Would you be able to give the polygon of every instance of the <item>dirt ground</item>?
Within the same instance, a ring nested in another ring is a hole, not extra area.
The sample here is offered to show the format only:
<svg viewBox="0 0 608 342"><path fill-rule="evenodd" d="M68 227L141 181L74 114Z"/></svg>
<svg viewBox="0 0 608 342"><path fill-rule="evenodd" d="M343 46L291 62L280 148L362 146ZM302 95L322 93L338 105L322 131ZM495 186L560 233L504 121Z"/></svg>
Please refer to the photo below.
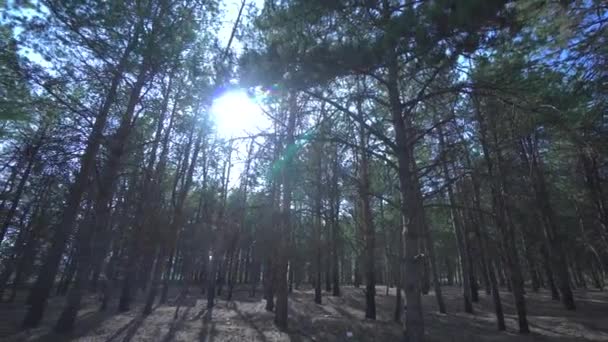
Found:
<svg viewBox="0 0 608 342"><path fill-rule="evenodd" d="M247 341L273 342L328 341L400 341L403 335L402 324L392 322L395 296L393 288L387 297L385 287L379 286L377 290L377 321L364 320L364 302L363 289L343 287L343 297L333 297L324 293L322 306L314 303L312 289L296 290L290 297L290 318L288 332L281 332L273 325L273 313L264 311L264 302L260 297L250 298L245 288L237 289L233 301L227 302L221 297L212 312L206 311L206 301L199 295L193 294L186 299L175 320L175 302L156 307L153 313L144 319L139 314L141 308L134 308L131 312L117 314L113 307L102 314L95 309L95 297L88 298L85 307L79 314L78 324L73 334L67 336L50 333L50 328L57 318L62 298L53 298L49 305L49 310L40 328L20 332L16 330L23 314L23 305L0 303L0 341L50 341L117 342L162 341L234 342ZM479 303L475 303L474 315L463 313L459 287L443 287L448 310L448 315L438 314L433 294L423 297L425 309L425 323L429 341L497 341L554 341L559 342L582 341L608 341L608 293L590 290L576 290L577 310L571 313L561 308L560 303L552 301L548 293L528 294L527 299L528 317L532 333L525 336L517 334L516 320L510 294L505 292L502 296L507 320L507 332L497 332L492 309L491 298L481 291Z"/></svg>

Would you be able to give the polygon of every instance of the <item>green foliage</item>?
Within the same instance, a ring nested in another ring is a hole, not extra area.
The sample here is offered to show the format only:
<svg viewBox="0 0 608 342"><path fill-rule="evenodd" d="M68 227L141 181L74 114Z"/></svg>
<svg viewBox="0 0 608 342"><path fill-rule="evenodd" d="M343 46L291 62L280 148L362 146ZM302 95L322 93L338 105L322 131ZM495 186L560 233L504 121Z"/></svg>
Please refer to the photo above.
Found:
<svg viewBox="0 0 608 342"><path fill-rule="evenodd" d="M20 64L20 58L18 54L17 42L13 39L10 27L3 25L0 28L0 122L11 120L26 120L29 114L28 108L31 104L30 96L25 73Z"/></svg>

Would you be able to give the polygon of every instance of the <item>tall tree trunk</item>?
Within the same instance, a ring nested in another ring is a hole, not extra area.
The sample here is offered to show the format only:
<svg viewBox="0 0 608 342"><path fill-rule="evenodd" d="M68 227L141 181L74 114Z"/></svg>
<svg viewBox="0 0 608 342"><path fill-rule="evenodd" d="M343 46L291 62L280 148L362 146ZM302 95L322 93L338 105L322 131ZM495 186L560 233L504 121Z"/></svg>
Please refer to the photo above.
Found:
<svg viewBox="0 0 608 342"><path fill-rule="evenodd" d="M445 260L447 275L447 285L449 286L453 286L454 284L455 275L452 262L451 261L448 256L447 258L446 256Z"/></svg>
<svg viewBox="0 0 608 342"><path fill-rule="evenodd" d="M56 293L62 296L66 295L67 291L76 271L78 260L76 253L78 252L75 246L71 246L62 274L57 286ZM85 215L85 220L89 220L89 217ZM86 224L84 220L80 225Z"/></svg>
<svg viewBox="0 0 608 342"><path fill-rule="evenodd" d="M595 287L600 290L604 289L603 288L603 276L604 272L601 258L595 247L591 244L587 236L587 231L583 216L581 209L576 200L574 200L578 221L580 232L585 249L584 253L587 255L590 260L590 275Z"/></svg>
<svg viewBox="0 0 608 342"><path fill-rule="evenodd" d="M338 154L338 147L335 143L331 168L330 172L331 172L330 196L331 224L331 247L332 269L332 296L340 296L341 293L340 286L339 250L340 246L340 199L338 179L339 166L340 166Z"/></svg>
<svg viewBox="0 0 608 342"><path fill-rule="evenodd" d="M338 217L334 216L334 220L332 222L332 285L332 296L341 296L340 281L340 276L339 253L339 241L340 237Z"/></svg>
<svg viewBox="0 0 608 342"><path fill-rule="evenodd" d="M332 283L331 276L332 269L331 260L332 262L331 255L331 251L327 251L329 252L324 255L325 264L324 262L325 268L325 288L326 292L331 292L332 290L332 286L331 288ZM327 246L330 239L331 229L329 225L327 225L326 228L324 236L326 236L326 240L325 240L323 245L326 246L326 250L327 250Z"/></svg>
<svg viewBox="0 0 608 342"><path fill-rule="evenodd" d="M473 201L476 214L474 217L473 224L476 229L476 234L479 241L482 258L486 262L481 265L485 267L485 274L487 274L489 286L490 286L497 323L498 330L502 331L506 330L503 310L498 283L496 276L494 263L491 261L494 259L489 253L490 249L488 245L487 228L481 206L481 199L480 186L477 173L473 173L471 176L471 182L473 193Z"/></svg>
<svg viewBox="0 0 608 342"><path fill-rule="evenodd" d="M253 156L254 142L253 139L249 146L245 164L245 168L243 173L241 176L241 197L240 202L238 230L235 237L235 243L237 250L236 256L237 258L233 273L232 271L230 274L227 300L231 300L235 284L242 273L243 268L247 269L249 265L247 263L249 256L249 249L245 257L246 261L244 264L241 264L242 254L242 245L243 241L242 237L245 233L245 223L247 203L247 196L249 181L249 175Z"/></svg>
<svg viewBox="0 0 608 342"><path fill-rule="evenodd" d="M424 230L419 234L423 237L420 241L419 250L420 248L421 255L424 255L424 260L422 260L421 292L424 295L428 295L430 291L431 281L431 275L429 269L429 262L428 257L429 253L427 250L425 235Z"/></svg>
<svg viewBox="0 0 608 342"><path fill-rule="evenodd" d="M170 243L169 248L171 252L169 260L165 267L165 272L166 276L164 280L160 301L160 303L166 303L169 285L169 273L171 270L172 262L175 257L177 244L179 233L185 222L183 211L184 209L184 204L191 188L194 172L200 152L203 147L203 138L205 135L204 128L198 128L197 134L190 160L184 160L184 165L188 165L187 171L183 176L182 184L177 196L177 199L175 204L172 223L169 229L169 239ZM197 128L193 128L194 132Z"/></svg>
<svg viewBox="0 0 608 342"><path fill-rule="evenodd" d="M216 291L216 284L219 278L221 282L221 270L217 269L221 266L222 258L226 248L225 244L227 244L227 236L222 235L221 232L216 232L215 240L215 245L212 249L210 268L208 276L207 301L207 307L209 310L213 308ZM221 204L217 214L217 221L220 225L224 223L226 206L227 206L227 198L228 186L230 178L232 155L232 146L230 145L228 157L223 167L221 183L222 185Z"/></svg>
<svg viewBox="0 0 608 342"><path fill-rule="evenodd" d="M552 205L551 205L543 168L542 161L538 148L538 139L536 135L533 137L528 137L520 141L523 154L530 171L530 178L534 190L536 202L541 216L544 228L547 249L554 271L556 272L563 305L568 310L575 310L575 306L573 294L570 285L570 279L568 271L568 265L562 243L562 240L558 232L555 214Z"/></svg>
<svg viewBox="0 0 608 342"><path fill-rule="evenodd" d="M178 99L181 94L181 87L178 88L174 97L174 102L169 119L169 123L163 135L162 132L165 114L171 93L171 88L173 75L169 75L168 85L166 89L160 114L161 116L157 123L157 127L156 136L152 148L152 153L148 161L144 176L141 193L136 209L136 216L138 219L129 240L127 254L124 278L122 284L119 302L119 311L122 312L128 311L134 295L133 291L138 262L140 260L143 249L141 241L146 229L150 229L147 233L155 234L158 226L157 220L159 216L161 196L160 189L162 185L169 152L169 144L171 135L178 109ZM155 168L156 155L160 142L161 150L159 157L158 163Z"/></svg>
<svg viewBox="0 0 608 342"><path fill-rule="evenodd" d="M67 302L54 328L55 332L64 333L72 330L77 314L90 269L93 263L91 249L91 241L95 238L99 238L99 234L104 231L109 220L111 209L110 203L112 199L116 185L116 180L121 169L122 159L130 134L136 106L139 100L142 89L148 77L148 69L147 60L145 58L136 81L130 93L129 100L114 139L109 147L110 154L102 176L94 206L93 221L91 225L82 226L78 234L77 245L78 264L76 281L68 297Z"/></svg>
<svg viewBox="0 0 608 342"><path fill-rule="evenodd" d="M322 243L321 239L322 221L322 186L322 159L321 155L322 151L322 147L320 142L315 142L313 148L313 158L315 178L314 183L313 207L314 221L314 270L314 290L315 288L314 302L318 304L322 304L322 292L321 288L322 274Z"/></svg>
<svg viewBox="0 0 608 342"><path fill-rule="evenodd" d="M376 279L375 268L375 245L376 235L370 203L370 185L368 148L369 134L365 129L364 125L360 123L359 128L359 184L358 184L362 230L363 231L365 244L364 251L365 278L366 284L365 295L366 301L365 318L376 320L375 292ZM365 120L362 108L362 104L360 100L357 103L357 113L361 121ZM357 86L359 89L360 83L358 80ZM362 90L366 89L365 85Z"/></svg>
<svg viewBox="0 0 608 342"><path fill-rule="evenodd" d="M288 100L289 104L288 112L287 127L284 151L290 153L284 153L284 162L281 174L283 189L283 196L281 218L281 231L279 234L279 250L275 276L277 300L276 299L275 323L279 328L283 330L287 329L288 321L288 285L287 280L289 244L291 232L291 212L293 172L293 160L295 152L295 134L297 110L297 94L291 93Z"/></svg>
<svg viewBox="0 0 608 342"><path fill-rule="evenodd" d="M550 259L545 242L543 244L540 251L542 256L542 265L545 271L545 275L547 279L547 285L551 293L553 300L560 300L560 295L558 290L555 284L553 273L550 266Z"/></svg>
<svg viewBox="0 0 608 342"><path fill-rule="evenodd" d="M439 137L440 153L442 157L441 161L443 174L446 184L446 190L450 207L451 220L456 238L463 274L463 288L464 310L468 313L473 313L471 286L471 268L470 259L468 253L468 247L466 233L460 213L457 206L452 186L452 177L448 167L447 152L445 145L445 139L442 127L440 125L438 128Z"/></svg>
<svg viewBox="0 0 608 342"><path fill-rule="evenodd" d="M36 135L38 136L33 144L28 144L25 149L24 153L27 160L25 168L22 174L14 194L9 208L4 219L0 233L0 242L1 244L12 222L16 213L31 172L35 161L37 157L38 151L42 144L44 137L44 132L45 128L43 127Z"/></svg>
<svg viewBox="0 0 608 342"><path fill-rule="evenodd" d="M509 219L509 213L506 204L505 195L507 191L503 168L503 163L500 149L496 143L496 136L494 140L493 153L496 157L497 163L496 169L490 153L489 143L487 135L488 129L487 123L481 111L478 100L475 96L473 99L476 106L476 113L479 124L479 128L480 140L484 156L489 177L492 197L492 203L495 214L495 219L499 232L499 239L502 245L502 249L505 254L505 259L510 276L510 282L514 299L518 320L519 329L520 333L529 333L529 327L528 325L521 270L517 256L514 233L514 229Z"/></svg>
<svg viewBox="0 0 608 342"><path fill-rule="evenodd" d="M144 307L142 313L145 316L149 315L152 311L154 302L155 300L162 274L163 265L165 261L165 247L163 246L158 247L157 253L155 253L157 257L152 270L152 276L146 297Z"/></svg>
<svg viewBox="0 0 608 342"><path fill-rule="evenodd" d="M69 188L65 206L52 238L49 252L40 270L37 278L30 292L28 300L29 306L22 324L23 328L36 327L42 318L46 305L66 243L75 222L82 197L88 185L90 176L95 168L96 157L100 146L110 110L116 99L118 87L122 80L124 70L132 51L138 43L140 30L138 25L133 37L123 52L121 59L114 72L108 92L97 115L91 132L88 137L86 147L80 163L80 169L73 184Z"/></svg>
<svg viewBox="0 0 608 342"><path fill-rule="evenodd" d="M274 276L274 271L275 267L273 261L271 257L267 257L264 266L263 278L264 286L264 297L266 302L265 306L265 310L270 312L274 311L274 283L275 285Z"/></svg>
<svg viewBox="0 0 608 342"><path fill-rule="evenodd" d="M35 192L34 198L28 205L22 215L22 224L15 242L9 253L9 257L3 263L3 269L0 275L0 302L2 298L8 282L13 273L16 272L13 282L13 288L17 288L15 285L20 283L21 277L24 273L26 265L31 265L35 260L34 248L35 242L44 226L44 221L46 217L47 207L49 206L48 199L51 182L43 179L42 184ZM28 223L26 225L23 220L29 212L29 206L35 203L35 207ZM25 262L29 259L32 262Z"/></svg>
<svg viewBox="0 0 608 342"><path fill-rule="evenodd" d="M7 200L12 197L8 194L10 194L15 186L17 178L19 174L22 169L25 162L24 154L19 149L15 149L14 155L9 162L7 162L5 166L2 167L2 171L3 170L11 165L12 160L16 160L15 165L11 167L11 172L6 181L3 183L2 190L0 193L0 198L3 198L0 202L0 213L5 212L6 208Z"/></svg>
<svg viewBox="0 0 608 342"><path fill-rule="evenodd" d="M395 322L400 322L403 310L402 290L404 282L403 277L404 275L402 261L404 258L404 238L406 227L404 219L405 219L401 211L399 211L399 224L397 232L399 234L398 243L398 248L396 264L396 282L397 280L396 288L395 309L393 318ZM397 199L398 207L401 208L403 202L398 194Z"/></svg>
<svg viewBox="0 0 608 342"><path fill-rule="evenodd" d="M399 73L397 55L392 46L388 60L388 78L387 85L390 104L392 122L395 133L396 146L395 152L398 162L398 172L401 195L403 199L402 213L406 219L407 225L404 231L405 237L405 256L404 264L405 268L404 281L405 297L407 304L407 309L405 313L405 323L406 327L405 338L407 342L419 342L424 341L424 323L420 289L420 265L422 261L418 250L420 235L424 222L424 207L416 193L419 189L419 185L416 179L416 161L413 154L413 147L410 142L410 117L404 118L403 108L400 97L399 84Z"/></svg>
<svg viewBox="0 0 608 342"><path fill-rule="evenodd" d="M603 234L608 234L608 206L605 193L604 195L600 174L600 167L599 154L592 146L586 146L582 148L581 147L580 158L582 165L586 188L588 196L594 205L597 213L597 218L604 231Z"/></svg>
<svg viewBox="0 0 608 342"><path fill-rule="evenodd" d="M428 255L429 253L429 260L433 281L433 287L438 307L440 313L447 313L447 311L443 298L440 281L440 278L437 266L435 253L434 248L434 241L430 230L428 226L425 221L424 228L424 234L426 242L427 250Z"/></svg>
<svg viewBox="0 0 608 342"><path fill-rule="evenodd" d="M539 292L540 283L538 277L538 272L535 258L534 257L534 248L530 236L531 234L528 229L525 229L523 225L520 230L520 235L521 243L528 268L528 271L530 275L531 284L533 292Z"/></svg>

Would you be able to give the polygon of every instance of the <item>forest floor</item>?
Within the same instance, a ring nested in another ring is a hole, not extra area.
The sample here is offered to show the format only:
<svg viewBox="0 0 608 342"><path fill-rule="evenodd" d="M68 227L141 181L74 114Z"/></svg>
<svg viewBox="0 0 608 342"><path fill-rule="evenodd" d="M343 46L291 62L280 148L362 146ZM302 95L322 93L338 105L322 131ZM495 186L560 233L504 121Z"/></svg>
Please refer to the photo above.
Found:
<svg viewBox="0 0 608 342"><path fill-rule="evenodd" d="M200 295L191 294L184 301L175 320L175 302L156 307L153 313L144 319L140 314L141 308L136 307L130 312L117 314L115 310L97 312L94 296L89 297L80 313L76 329L72 335L57 335L49 332L60 311L62 298L57 296L50 301L45 319L39 328L20 332L15 331L24 312L22 303L0 303L0 341L84 341L100 342L177 341L221 342L259 341L263 342L288 341L292 342L309 341L399 341L403 333L402 325L392 321L395 303L395 289L386 296L386 287L377 286L377 321L364 320L364 300L363 288L343 287L342 297L333 297L324 293L322 305L314 304L312 289L296 290L290 297L289 330L285 333L279 331L273 323L273 314L264 310L265 303L260 297L250 298L245 287L235 289L233 301L227 302L221 297L212 312L206 311L206 300ZM554 341L559 342L582 341L608 341L608 293L591 290L576 290L577 311L565 311L558 302L552 301L548 292L528 293L527 304L531 334L524 336L517 334L516 319L510 293L502 293L507 323L507 332L497 332L490 296L480 291L480 302L475 304L475 314L463 313L460 289L456 287L442 287L447 305L448 315L437 313L435 298L432 294L423 297L426 329L429 341L471 342L478 341Z"/></svg>

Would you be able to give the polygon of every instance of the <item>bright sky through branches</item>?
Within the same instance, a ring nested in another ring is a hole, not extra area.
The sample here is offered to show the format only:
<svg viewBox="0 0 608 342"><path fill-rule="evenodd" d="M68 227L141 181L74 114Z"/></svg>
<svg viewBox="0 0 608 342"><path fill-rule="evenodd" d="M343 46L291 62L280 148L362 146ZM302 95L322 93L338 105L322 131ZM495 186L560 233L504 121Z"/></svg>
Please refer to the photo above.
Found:
<svg viewBox="0 0 608 342"><path fill-rule="evenodd" d="M218 94L213 102L211 113L219 134L226 138L244 137L251 134L254 134L268 127L270 122L264 115L258 103L243 89L231 89ZM223 8L225 15L219 34L220 41L224 44L227 44L232 30L238 15L239 8L242 4L240 0L228 0L223 3ZM263 0L246 0L246 7L252 4L261 9L263 5ZM241 44L236 36L232 43L231 48L235 49L238 53L241 49ZM242 27L245 16L246 9L241 18L240 28Z"/></svg>
<svg viewBox="0 0 608 342"><path fill-rule="evenodd" d="M251 134L254 134L264 129L268 126L268 120L264 115L258 103L255 102L255 99L249 96L246 91L239 89L234 90L229 90L219 95L213 102L211 109L211 113L215 121L218 132L226 138L244 137Z"/></svg>

